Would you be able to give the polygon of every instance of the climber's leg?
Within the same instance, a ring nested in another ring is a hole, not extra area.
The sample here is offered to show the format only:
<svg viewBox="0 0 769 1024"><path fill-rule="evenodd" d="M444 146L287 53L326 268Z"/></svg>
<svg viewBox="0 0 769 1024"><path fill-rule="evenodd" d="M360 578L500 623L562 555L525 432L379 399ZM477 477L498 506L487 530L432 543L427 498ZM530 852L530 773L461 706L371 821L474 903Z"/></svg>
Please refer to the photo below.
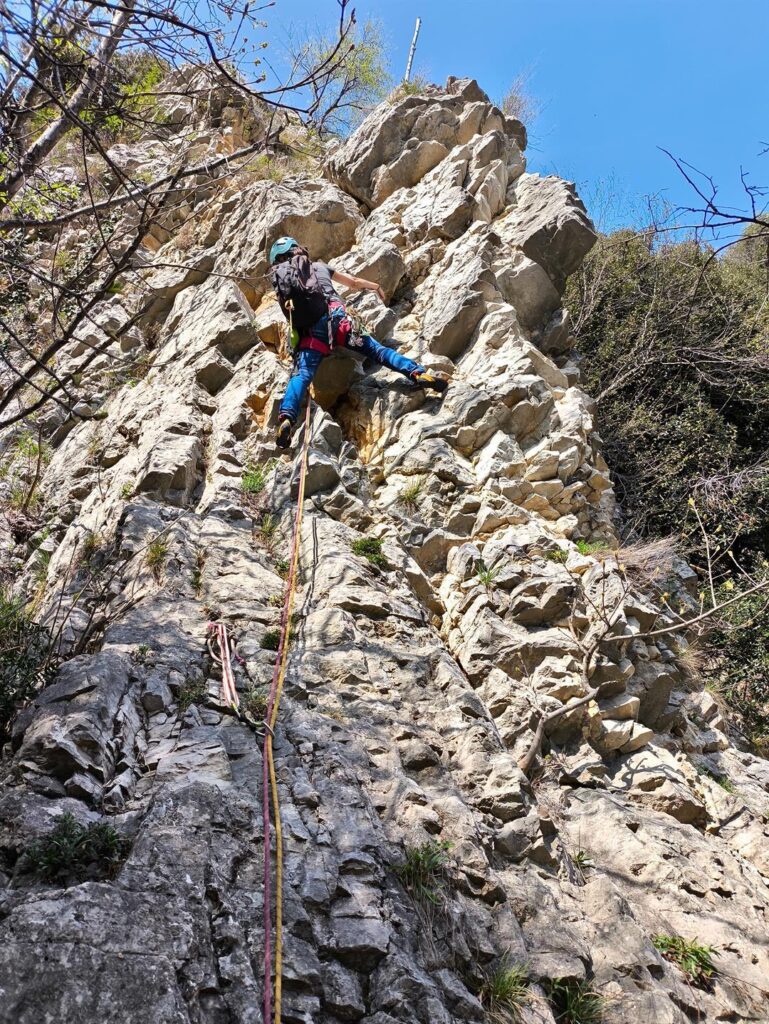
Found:
<svg viewBox="0 0 769 1024"><path fill-rule="evenodd" d="M325 355L317 350L303 349L298 352L295 362L294 369L279 409L279 423L276 441L279 447L286 448L290 442L291 430L298 417L306 397L309 387L320 364Z"/></svg>
<svg viewBox="0 0 769 1024"><path fill-rule="evenodd" d="M392 349L387 348L368 335L361 335L356 344L352 340L349 344L351 348L362 353L365 357L370 358L406 376L410 376L415 373L424 372L424 367L407 357Z"/></svg>
<svg viewBox="0 0 769 1024"><path fill-rule="evenodd" d="M382 345L368 335L362 335L356 348L364 355L406 376L415 384L420 387L433 389L441 393L448 387L447 381L427 372L424 367L407 357Z"/></svg>

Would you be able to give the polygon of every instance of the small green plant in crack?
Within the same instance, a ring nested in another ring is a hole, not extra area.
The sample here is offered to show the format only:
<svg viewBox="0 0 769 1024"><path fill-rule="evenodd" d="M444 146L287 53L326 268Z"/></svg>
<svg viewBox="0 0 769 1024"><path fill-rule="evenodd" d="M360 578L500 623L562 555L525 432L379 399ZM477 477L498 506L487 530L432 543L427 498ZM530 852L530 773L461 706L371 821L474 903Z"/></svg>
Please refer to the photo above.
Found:
<svg viewBox="0 0 769 1024"><path fill-rule="evenodd" d="M158 583L162 576L166 563L168 555L169 547L167 539L161 535L153 539L147 547L145 558L145 563L152 573Z"/></svg>
<svg viewBox="0 0 769 1024"><path fill-rule="evenodd" d="M521 964L511 964L505 956L495 970L484 972L484 980L478 993L478 997L486 1011L487 1019L495 1024L517 1024L521 1019L521 1013L529 1000L529 980L527 968Z"/></svg>
<svg viewBox="0 0 769 1024"><path fill-rule="evenodd" d="M258 527L258 537L269 551L276 541L279 522L278 518L273 514L268 512L264 512L260 519Z"/></svg>
<svg viewBox="0 0 769 1024"><path fill-rule="evenodd" d="M279 558L275 560L275 568L276 572L281 578L285 579L288 577L290 566L290 561L285 558Z"/></svg>
<svg viewBox="0 0 769 1024"><path fill-rule="evenodd" d="M265 632L260 643L260 648L271 651L277 651L280 645L281 629L277 628ZM292 624L288 630L287 639L289 645L294 638L296 630L294 624L296 617L296 613L292 619Z"/></svg>
<svg viewBox="0 0 769 1024"><path fill-rule="evenodd" d="M364 537L353 541L351 548L353 553L358 556L366 558L369 563L379 568L385 568L387 565L387 560L385 556L382 552L382 540L376 538Z"/></svg>
<svg viewBox="0 0 769 1024"><path fill-rule="evenodd" d="M572 856L572 860L575 866L582 872L595 866L593 860L587 852L583 850L579 850Z"/></svg>
<svg viewBox="0 0 769 1024"><path fill-rule="evenodd" d="M273 629L267 631L264 633L260 642L260 647L265 650L274 651L278 650L280 642L281 630L279 629Z"/></svg>
<svg viewBox="0 0 769 1024"><path fill-rule="evenodd" d="M204 681L196 681L188 684L181 689L178 694L176 700L179 709L182 713L186 712L191 705L203 703L207 696L207 689Z"/></svg>
<svg viewBox="0 0 769 1024"><path fill-rule="evenodd" d="M20 858L20 870L33 874L45 881L70 883L89 878L113 877L128 853L129 843L111 825L102 822L83 826L69 813L64 813L55 823L49 834L32 843Z"/></svg>
<svg viewBox="0 0 769 1024"><path fill-rule="evenodd" d="M605 1001L601 996L591 989L588 981L571 979L555 979L547 982L545 989L557 1024L601 1024L604 1018Z"/></svg>
<svg viewBox="0 0 769 1024"><path fill-rule="evenodd" d="M271 594L268 600L268 604L272 607L282 607L284 600L284 596L281 594Z"/></svg>
<svg viewBox="0 0 769 1024"><path fill-rule="evenodd" d="M146 644L140 644L132 654L132 659L136 664L143 665L147 663L152 651L150 645Z"/></svg>
<svg viewBox="0 0 769 1024"><path fill-rule="evenodd" d="M126 482L121 486L120 493L120 497L124 500L128 500L133 496L134 490L134 484L131 482Z"/></svg>
<svg viewBox="0 0 769 1024"><path fill-rule="evenodd" d="M568 552L559 548L558 548L545 552L545 558L549 561L559 564L565 564L568 559Z"/></svg>
<svg viewBox="0 0 769 1024"><path fill-rule="evenodd" d="M714 947L699 944L696 939L688 940L681 936L658 934L652 940L654 946L665 958L677 966L693 985L708 989L717 970L713 962L713 957L719 955Z"/></svg>
<svg viewBox="0 0 769 1024"><path fill-rule="evenodd" d="M83 542L82 549L82 561L88 566L103 549L104 543L101 534L97 531L92 531L87 534Z"/></svg>
<svg viewBox="0 0 769 1024"><path fill-rule="evenodd" d="M243 711L249 714L257 721L263 721L267 715L269 699L267 688L263 686L251 685L240 698L240 706Z"/></svg>
<svg viewBox="0 0 769 1024"><path fill-rule="evenodd" d="M405 861L396 867L396 871L402 883L415 901L422 906L440 906L444 900L447 883L446 869L449 859L449 852L453 845L450 841L430 839L419 845L406 845Z"/></svg>
<svg viewBox="0 0 769 1024"><path fill-rule="evenodd" d="M476 577L481 584L487 588L491 587L501 571L501 567L491 568L487 568L484 562L480 560L476 572Z"/></svg>
<svg viewBox="0 0 769 1024"><path fill-rule="evenodd" d="M697 773L701 776L709 778L718 785L726 792L731 794L735 792L735 786L729 777L724 774L719 774L704 766L697 767Z"/></svg>
<svg viewBox="0 0 769 1024"><path fill-rule="evenodd" d="M262 465L257 465L249 464L241 480L241 489L244 494L251 495L255 495L261 493L265 486L267 478L277 461L273 459Z"/></svg>
<svg viewBox="0 0 769 1024"><path fill-rule="evenodd" d="M583 539L576 540L576 546L579 553L584 556L593 556L604 553L610 550L608 546L604 541L589 542Z"/></svg>
<svg viewBox="0 0 769 1024"><path fill-rule="evenodd" d="M399 501L407 510L414 511L418 507L419 499L423 489L424 480L418 479L408 485L401 490L399 494Z"/></svg>

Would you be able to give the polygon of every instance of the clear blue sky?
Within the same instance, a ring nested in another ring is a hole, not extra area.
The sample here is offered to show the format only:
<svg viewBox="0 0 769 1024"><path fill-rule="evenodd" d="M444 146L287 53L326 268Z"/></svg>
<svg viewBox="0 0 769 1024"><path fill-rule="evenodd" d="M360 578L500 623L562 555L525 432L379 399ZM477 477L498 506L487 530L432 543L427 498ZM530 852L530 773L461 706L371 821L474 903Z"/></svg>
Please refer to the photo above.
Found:
<svg viewBox="0 0 769 1024"><path fill-rule="evenodd" d="M612 219L625 219L641 196L658 193L675 205L687 202L691 194L671 163L656 147L664 147L712 175L720 187L720 200L732 206L745 206L739 175L741 165L756 183L769 183L769 154L758 156L769 140L769 0L358 0L354 4L360 22L371 16L382 21L391 46L393 75L402 75L417 13L423 20L414 68L440 84L451 74L472 76L494 99L502 96L510 82L521 72L528 73L528 89L543 109L530 132L529 169L575 179L589 202L602 181L625 198ZM274 8L265 12L275 57L285 24L331 27L337 15L336 0L278 0Z"/></svg>

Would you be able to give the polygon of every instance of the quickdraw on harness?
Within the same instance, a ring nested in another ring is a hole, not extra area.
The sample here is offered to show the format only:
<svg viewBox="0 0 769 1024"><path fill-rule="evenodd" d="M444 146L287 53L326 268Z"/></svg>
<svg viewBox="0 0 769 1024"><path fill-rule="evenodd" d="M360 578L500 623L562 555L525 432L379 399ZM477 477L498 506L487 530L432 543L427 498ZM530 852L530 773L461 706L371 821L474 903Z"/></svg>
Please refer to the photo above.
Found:
<svg viewBox="0 0 769 1024"><path fill-rule="evenodd" d="M264 918L264 985L263 1024L281 1024L283 943L282 938L283 900L283 839L279 797L273 754L273 739L287 667L288 643L296 587L310 435L311 405L308 397L305 419L296 511L294 520L291 552L281 624L279 645L269 693L265 723L262 788L264 851L264 877L263 896ZM270 806L268 792L271 796L275 834L275 933L274 1000L273 1004L271 920Z"/></svg>

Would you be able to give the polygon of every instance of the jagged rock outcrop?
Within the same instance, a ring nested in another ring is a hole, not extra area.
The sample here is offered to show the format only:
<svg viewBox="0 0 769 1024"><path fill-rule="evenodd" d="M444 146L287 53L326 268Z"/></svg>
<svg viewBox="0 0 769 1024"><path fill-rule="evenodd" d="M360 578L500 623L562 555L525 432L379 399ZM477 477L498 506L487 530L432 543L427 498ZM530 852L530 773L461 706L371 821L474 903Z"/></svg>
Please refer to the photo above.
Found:
<svg viewBox="0 0 769 1024"><path fill-rule="evenodd" d="M208 621L226 620L237 636L239 687L266 685L275 659L264 636L277 625L296 483L296 460L274 448L273 429L288 367L278 356L281 317L268 291L266 250L279 234L294 233L320 258L381 279L389 308L368 295L351 302L391 344L451 379L442 402L340 352L318 376L301 551L302 578L286 694L275 739L285 838L285 1022L307 1024L483 1021L480 989L501 958L528 965L531 997L522 1021L555 1021L545 996L549 981L585 982L603 997L605 1022L766 1021L769 979L769 765L731 745L713 700L686 678L669 637L646 636L667 622L653 591L616 552L612 487L594 422L594 402L581 390L560 294L595 237L573 185L524 171L525 132L467 79L450 85L380 106L326 162L328 180L228 181L189 195L193 241L169 221L163 238L148 237L133 281L95 317L104 333L146 308L131 345L124 336L85 374L81 397L96 417L86 421L52 413L53 457L45 472L48 565L39 610L74 654L18 718L3 758L0 1022L211 1024L261 1021L263 931L261 749L252 731L214 702L219 684L206 644ZM83 825L108 820L131 845L115 877L46 885L23 870L23 852L65 811ZM682 934L718 949L717 973L709 986L694 986L652 944L655 934ZM405 851L433 838L452 844L434 904L403 884ZM539 769L531 781L518 767L540 715L581 696L596 687L595 700L552 721ZM34 538L5 550L22 587L33 573ZM145 356L144 375L110 384L115 359L133 360ZM382 540L382 566L351 551L362 532ZM264 487L247 498L240 480L258 467ZM686 607L688 582L679 573L675 599ZM219 123L207 145L217 146L228 126ZM74 347L61 364L74 368L81 353Z"/></svg>

